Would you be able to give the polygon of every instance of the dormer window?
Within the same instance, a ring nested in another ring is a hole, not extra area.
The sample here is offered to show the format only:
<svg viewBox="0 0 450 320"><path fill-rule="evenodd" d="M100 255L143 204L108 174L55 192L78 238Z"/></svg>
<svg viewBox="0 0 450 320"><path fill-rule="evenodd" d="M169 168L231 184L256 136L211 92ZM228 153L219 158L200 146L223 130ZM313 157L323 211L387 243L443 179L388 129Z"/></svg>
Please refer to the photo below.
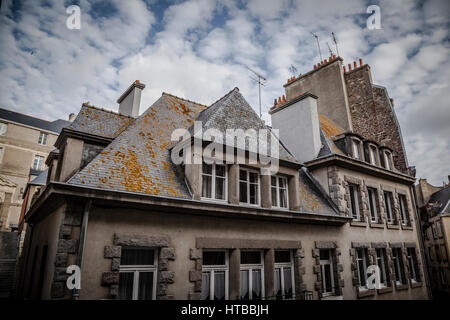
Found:
<svg viewBox="0 0 450 320"><path fill-rule="evenodd" d="M281 208L288 208L288 189L287 178L279 176L272 176L271 179L271 189L272 203L272 207Z"/></svg>
<svg viewBox="0 0 450 320"><path fill-rule="evenodd" d="M385 151L384 154L384 159L385 167L387 170L391 170L393 169L392 160L392 155L389 151Z"/></svg>
<svg viewBox="0 0 450 320"><path fill-rule="evenodd" d="M375 147L371 145L370 144L368 148L369 152L369 160L370 164L375 165L376 165L376 147Z"/></svg>
<svg viewBox="0 0 450 320"><path fill-rule="evenodd" d="M213 164L209 165L207 164L203 164L202 169L202 198L206 199L215 200L221 200L225 201L227 198L227 171L225 165Z"/></svg>
<svg viewBox="0 0 450 320"><path fill-rule="evenodd" d="M352 139L351 141L352 147L352 155L354 159L356 159L360 160L361 158L360 145L361 145L360 141L356 139Z"/></svg>
<svg viewBox="0 0 450 320"><path fill-rule="evenodd" d="M259 193L260 187L259 176L258 172L244 169L240 169L239 180L239 186L240 202L245 204L254 205L260 205Z"/></svg>

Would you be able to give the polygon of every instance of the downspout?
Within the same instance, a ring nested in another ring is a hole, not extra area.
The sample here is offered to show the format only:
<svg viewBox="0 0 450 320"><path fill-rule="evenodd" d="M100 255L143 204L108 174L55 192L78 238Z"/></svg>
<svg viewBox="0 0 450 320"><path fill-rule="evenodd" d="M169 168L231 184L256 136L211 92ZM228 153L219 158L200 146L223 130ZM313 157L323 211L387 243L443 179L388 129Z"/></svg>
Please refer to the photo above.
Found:
<svg viewBox="0 0 450 320"><path fill-rule="evenodd" d="M410 191L412 195L414 203L414 205L413 205L416 218L416 227L418 231L419 235L419 242L421 254L422 259L423 263L424 274L427 290L429 300L433 299L430 282L429 275L429 270L427 262L425 255L424 242L423 244L424 239L422 231L422 224L420 218L419 220L419 216L417 208L417 203L416 199L417 199L414 185L410 186Z"/></svg>
<svg viewBox="0 0 450 320"><path fill-rule="evenodd" d="M78 253L76 261L76 265L79 266L80 270L80 277L81 275L81 271L83 258L83 254L86 237L86 233L88 224L89 214L92 202L92 200L88 200L85 205L83 214L82 223L80 234ZM74 300L78 300L79 296L79 289L75 288L73 290L72 299Z"/></svg>

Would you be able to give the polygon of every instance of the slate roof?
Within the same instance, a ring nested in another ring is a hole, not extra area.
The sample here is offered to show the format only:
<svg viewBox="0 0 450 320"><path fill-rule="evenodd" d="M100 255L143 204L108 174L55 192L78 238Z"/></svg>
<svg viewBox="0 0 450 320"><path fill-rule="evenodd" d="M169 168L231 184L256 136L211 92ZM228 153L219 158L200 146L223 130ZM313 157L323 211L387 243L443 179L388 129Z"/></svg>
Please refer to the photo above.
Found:
<svg viewBox="0 0 450 320"><path fill-rule="evenodd" d="M59 119L52 122L30 116L2 108L0 108L0 118L5 120L14 122L33 127L39 129L53 132L59 134L64 127L69 126L70 122L65 120Z"/></svg>
<svg viewBox="0 0 450 320"><path fill-rule="evenodd" d="M203 133L207 130L212 128L220 131L225 139L224 144L231 140L226 140L226 129L241 129L245 131L249 129L259 130L260 129L266 129L271 132L269 127L262 121L253 109L247 102L240 92L238 88L235 88L228 93L199 114L195 121L201 121L203 125L202 127ZM299 163L285 147L280 144L279 153L280 159L292 162ZM246 139L245 150L258 150L258 141L253 139ZM270 155L270 146L273 139L279 140L273 134L269 134L267 144L267 155ZM232 147L238 145L236 139L233 139ZM193 126L188 130L195 135Z"/></svg>
<svg viewBox="0 0 450 320"><path fill-rule="evenodd" d="M84 103L78 115L68 128L69 129L106 138L114 138L117 136L129 125L134 122L134 118L121 114L95 107Z"/></svg>
<svg viewBox="0 0 450 320"><path fill-rule="evenodd" d="M437 204L432 208L434 209L436 213L450 213L450 205L447 206L447 204L450 200L450 186L447 186L442 189L432 194L430 198L429 203L433 203Z"/></svg>
<svg viewBox="0 0 450 320"><path fill-rule="evenodd" d="M318 158L334 154L344 155L344 153L337 147L333 141L333 137L337 136L345 132L345 130L321 114L319 114L319 118L322 147L318 154Z"/></svg>
<svg viewBox="0 0 450 320"><path fill-rule="evenodd" d="M28 183L30 185L39 185L43 186L46 185L48 172L48 168L47 168L41 172L41 173Z"/></svg>

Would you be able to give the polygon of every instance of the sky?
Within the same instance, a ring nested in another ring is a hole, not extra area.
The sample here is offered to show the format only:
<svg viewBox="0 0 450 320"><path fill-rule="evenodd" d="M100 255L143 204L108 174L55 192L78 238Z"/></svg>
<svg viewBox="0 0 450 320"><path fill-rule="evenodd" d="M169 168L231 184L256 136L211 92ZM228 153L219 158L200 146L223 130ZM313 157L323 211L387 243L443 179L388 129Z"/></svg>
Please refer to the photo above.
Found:
<svg viewBox="0 0 450 320"><path fill-rule="evenodd" d="M298 73L307 73L320 59L313 33L318 35L323 56L329 56L327 44L336 52L330 32L337 35L339 53L346 64L361 58L370 65L374 84L384 86L395 101L395 110L401 127L409 164L416 166L418 178L427 178L430 183L441 186L450 174L450 42L450 1L444 0L344 0L220 0L159 1L155 0L65 0L3 0L0 12L0 107L51 120L68 118L68 114L78 112L83 102L114 111L118 110L117 98L136 79L147 85L142 94L141 113L165 92L208 105L237 86L254 110L259 113L258 88L247 66L268 78L262 89L262 117L270 125L269 109L275 98L284 93L283 84L291 77L290 66L295 66ZM65 23L71 14L65 11L72 4L80 7L80 29L69 29ZM368 29L367 20L372 14L366 11L371 4L380 7L380 29Z"/></svg>

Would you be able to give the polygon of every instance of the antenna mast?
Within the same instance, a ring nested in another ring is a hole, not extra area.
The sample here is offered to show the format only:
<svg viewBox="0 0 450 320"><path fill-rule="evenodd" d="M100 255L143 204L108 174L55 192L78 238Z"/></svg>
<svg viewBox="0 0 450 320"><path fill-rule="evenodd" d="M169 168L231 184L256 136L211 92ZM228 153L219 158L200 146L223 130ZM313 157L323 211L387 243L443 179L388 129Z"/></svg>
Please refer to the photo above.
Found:
<svg viewBox="0 0 450 320"><path fill-rule="evenodd" d="M260 118L262 117L261 104L261 86L264 85L267 80L266 78L253 70L251 68L247 67L247 69L253 73L257 78L258 79L250 78L253 80L258 83L259 95L259 114Z"/></svg>
<svg viewBox="0 0 450 320"><path fill-rule="evenodd" d="M289 66L289 71L293 77L296 76L297 76L297 69L292 63L290 67Z"/></svg>
<svg viewBox="0 0 450 320"><path fill-rule="evenodd" d="M333 56L333 52L328 42L327 41L327 45L329 52L330 56Z"/></svg>
<svg viewBox="0 0 450 320"><path fill-rule="evenodd" d="M339 53L337 40L333 31L332 34L333 41L335 44L336 49L338 57L339 55L340 57Z"/></svg>
<svg viewBox="0 0 450 320"><path fill-rule="evenodd" d="M311 32L311 33L315 38L317 42L318 49L321 61L323 60L322 57L320 46L319 41L319 37L315 34Z"/></svg>

